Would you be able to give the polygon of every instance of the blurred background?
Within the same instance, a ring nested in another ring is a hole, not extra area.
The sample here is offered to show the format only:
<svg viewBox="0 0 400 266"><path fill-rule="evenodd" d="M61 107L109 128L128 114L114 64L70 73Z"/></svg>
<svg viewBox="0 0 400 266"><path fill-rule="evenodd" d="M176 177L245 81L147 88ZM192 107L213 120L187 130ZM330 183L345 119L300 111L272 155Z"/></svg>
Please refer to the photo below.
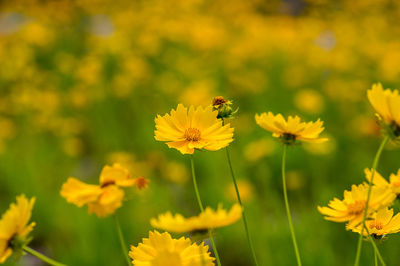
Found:
<svg viewBox="0 0 400 266"><path fill-rule="evenodd" d="M334 197L342 198L344 190L364 181L363 168L370 167L381 137L365 93L374 82L381 81L385 87L398 88L400 75L400 2L385 0L330 1L326 0L234 0L118 1L98 0L25 0L11 1L1 0L0 5L0 212L4 213L17 194L37 197L32 219L38 223L33 233L32 247L68 265L123 265L124 261L112 218L101 219L87 213L87 209L68 204L59 194L62 183L71 175L89 183L96 183L103 165L119 162L130 170L133 176L144 176L151 180L149 188L139 192L134 189L127 191L127 200L118 212L126 240L135 246L152 229L149 223L150 218L168 210L188 216L197 214L198 210L190 175L189 158L154 140L154 116L168 112L178 104L209 105L213 97L220 95L232 100L240 109L236 119L231 121L235 131L235 139L230 148L260 265L295 265L295 259L284 209L280 173L282 145L254 123L254 113L269 111L286 115L296 114L307 120L323 119L326 127L325 135L331 140L325 144L297 146L289 149L287 167L289 194L295 227L304 265L350 265L354 261L358 236L345 230L344 225L325 221L317 211L317 205L325 205ZM225 153L222 149L216 152L196 152L195 157L200 192L205 204L214 207L221 203L228 208L236 201ZM235 224L217 231L216 240L223 265L252 265L242 222ZM400 235L393 235L379 246L388 265L399 265ZM399 152L394 145L389 145L382 156L379 170L386 177L399 168ZM365 243L361 265L373 265L373 253L370 244ZM31 256L25 256L17 265L43 265ZM11 258L5 265L15 265Z"/></svg>

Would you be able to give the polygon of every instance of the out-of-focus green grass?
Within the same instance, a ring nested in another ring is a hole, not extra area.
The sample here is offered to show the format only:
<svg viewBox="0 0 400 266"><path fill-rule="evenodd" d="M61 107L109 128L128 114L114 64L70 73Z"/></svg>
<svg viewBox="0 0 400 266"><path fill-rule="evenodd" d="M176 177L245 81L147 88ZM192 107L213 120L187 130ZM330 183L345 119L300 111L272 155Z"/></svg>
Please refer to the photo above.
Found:
<svg viewBox="0 0 400 266"><path fill-rule="evenodd" d="M236 119L231 121L235 131L235 140L230 146L235 172L240 179L247 180L253 190L245 204L250 228L260 265L294 265L295 259L284 209L280 177L281 147L270 135L255 124L253 114L268 111L286 115L297 114L307 120L323 119L330 142L322 147L297 146L289 149L287 165L290 199L295 227L304 265L350 265L355 258L357 235L344 229L344 225L324 221L316 206L326 204L335 196L341 198L344 190L364 181L363 169L370 166L379 142L379 128L375 125L373 112L366 99L366 91L374 81L382 81L385 87L398 86L400 71L398 21L400 6L390 1L354 1L350 2L308 1L233 1L228 4L223 1L82 1L78 4L67 1L33 1L0 2L0 212L5 211L17 194L37 197L32 220L37 222L31 246L69 265L120 265L124 264L112 218L101 219L87 214L87 210L67 203L59 194L62 183L70 176L96 184L102 165L118 162L126 164L136 177L142 175L151 180L149 188L141 193L129 189L128 200L117 212L128 244L136 245L152 229L149 223L150 218L168 210L189 216L197 214L198 210L189 173L189 158L153 139L154 116L168 112L179 103L199 105L210 104L214 96L221 95L232 100L240 109ZM205 204L215 207L220 203L229 208L235 201L227 192L231 180L224 150L214 152L196 152L195 160L200 192ZM217 231L216 240L223 265L250 265L251 260L242 224L240 222ZM397 247L400 243L399 235L393 235L379 246L388 265L400 264ZM383 153L379 169L384 176L398 169L399 152L392 144ZM370 245L365 243L361 265L373 265L373 254ZM34 265L32 257L26 255L19 265ZM13 265L11 258L5 265Z"/></svg>

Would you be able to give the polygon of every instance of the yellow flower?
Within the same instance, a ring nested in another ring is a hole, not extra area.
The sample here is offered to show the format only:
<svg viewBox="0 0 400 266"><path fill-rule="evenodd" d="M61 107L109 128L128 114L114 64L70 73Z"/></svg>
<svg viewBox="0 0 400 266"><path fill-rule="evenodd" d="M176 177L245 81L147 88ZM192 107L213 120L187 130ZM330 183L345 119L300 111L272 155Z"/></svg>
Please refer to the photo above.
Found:
<svg viewBox="0 0 400 266"><path fill-rule="evenodd" d="M400 127L400 96L398 90L393 91L388 89L384 90L381 84L379 83L377 84L373 84L372 88L367 92L368 99L375 110L386 123L390 125L394 124L398 127Z"/></svg>
<svg viewBox="0 0 400 266"><path fill-rule="evenodd" d="M373 184L377 186L381 186L390 188L396 195L400 195L400 168L397 173L397 174L392 173L389 177L390 182L389 182L384 178L376 171L375 171L373 180ZM371 178L371 170L369 169L365 169L366 179L369 181Z"/></svg>
<svg viewBox="0 0 400 266"><path fill-rule="evenodd" d="M298 116L293 117L289 116L287 122L281 114L275 115L269 111L268 113L263 113L260 115L256 114L255 117L256 123L263 128L273 133L273 137L279 138L286 144L293 144L294 141L299 140L309 142L319 143L327 141L327 138L319 138L319 134L324 130L323 122L318 119L316 122L301 122Z"/></svg>
<svg viewBox="0 0 400 266"><path fill-rule="evenodd" d="M166 114L163 116L158 115L155 119L156 126L155 135L155 139L159 141L166 141L168 146L168 147L177 149L183 154L193 154L195 149L204 149L212 151L218 150L227 146L233 141L233 133L234 129L230 127L230 124L222 125L222 121L217 119L218 111L213 111L211 106L205 108L201 107L195 108L192 106L188 109L181 104L179 104L176 110L173 109L170 114Z"/></svg>
<svg viewBox="0 0 400 266"><path fill-rule="evenodd" d="M393 209L382 208L374 214L372 219L365 222L368 232L364 229L363 233L366 237L368 233L376 238L380 238L388 234L396 233L400 231L400 212L393 216ZM362 226L361 224L355 228L351 228L353 232L361 233Z"/></svg>
<svg viewBox="0 0 400 266"><path fill-rule="evenodd" d="M336 222L348 222L348 228L352 228L362 222L368 191L368 184L364 183L357 186L353 184L351 191L345 190L344 193L344 199L342 200L335 198L329 202L328 207L322 207L318 206L318 209L321 214L325 215L324 219ZM383 207L386 207L392 204L396 197L396 196L391 190L384 187L373 186L371 192L369 203L367 216L370 217L374 212Z"/></svg>
<svg viewBox="0 0 400 266"><path fill-rule="evenodd" d="M239 204L235 204L229 212L223 209L220 205L216 211L208 207L201 213L197 216L186 218L179 214L173 215L169 212L161 214L157 218L152 218L150 222L153 227L165 230L166 231L180 233L198 231L202 231L210 229L214 229L219 227L223 227L235 223L240 219L242 215L242 209Z"/></svg>
<svg viewBox="0 0 400 266"><path fill-rule="evenodd" d="M119 187L128 187L136 185L140 189L147 186L148 180L142 177L136 178L132 178L127 170L118 164L114 164L113 166L105 166L100 175L100 185L93 185L84 183L73 177L68 178L67 182L63 184L60 194L69 202L81 207L84 205L88 205L89 213L94 213L99 217L104 217L114 213L116 209L120 208L122 205L122 201L124 197L124 191Z"/></svg>
<svg viewBox="0 0 400 266"><path fill-rule="evenodd" d="M10 257L13 251L13 245L23 245L30 240L26 238L31 231L32 231L35 224L34 222L28 223L31 217L32 209L36 198L32 198L29 200L23 195L21 195L16 198L16 204L12 203L7 211L3 215L0 221L0 263L4 263L8 257ZM22 248L21 247L14 247L16 248Z"/></svg>
<svg viewBox="0 0 400 266"><path fill-rule="evenodd" d="M142 242L136 247L132 246L129 255L132 259L132 264L139 266L212 266L215 259L211 257L207 247L202 242L199 246L195 243L192 244L190 239L182 237L179 239L173 239L170 234L166 232L161 234L156 231L153 232L149 231L149 238L144 238Z"/></svg>

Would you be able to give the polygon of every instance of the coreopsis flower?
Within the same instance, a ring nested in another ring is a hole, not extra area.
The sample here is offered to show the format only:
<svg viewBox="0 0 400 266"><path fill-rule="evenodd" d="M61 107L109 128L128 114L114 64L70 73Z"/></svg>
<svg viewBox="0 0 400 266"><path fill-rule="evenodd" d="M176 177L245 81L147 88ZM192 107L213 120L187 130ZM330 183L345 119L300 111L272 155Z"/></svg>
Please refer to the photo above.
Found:
<svg viewBox="0 0 400 266"><path fill-rule="evenodd" d="M188 109L181 104L178 104L177 109L173 109L170 114L166 114L163 116L158 115L155 119L156 126L155 135L155 139L161 141L165 141L168 147L177 149L183 154L193 154L195 149L204 149L212 151L218 150L227 146L233 141L233 133L234 129L230 127L230 124L222 125L222 121L217 118L218 111L213 111L211 106L205 108L201 107L196 108L192 106Z"/></svg>
<svg viewBox="0 0 400 266"><path fill-rule="evenodd" d="M136 247L132 245L129 255L132 259L132 264L139 266L212 266L215 259L211 257L207 247L202 243L199 245L195 243L192 243L190 239L182 237L179 239L173 239L169 233L165 232L161 234L156 231L153 232L149 231L149 238L144 238L140 244Z"/></svg>
<svg viewBox="0 0 400 266"><path fill-rule="evenodd" d="M378 239L383 237L388 234L392 234L396 233L400 231L400 212L393 216L393 209L383 208L374 213L371 220L366 220L365 223L367 230L363 230L363 234L367 237L368 233ZM353 231L360 234L362 230L362 224L350 229Z"/></svg>
<svg viewBox="0 0 400 266"><path fill-rule="evenodd" d="M153 227L165 230L166 231L179 233L200 231L204 231L209 229L213 229L230 225L236 222L241 218L242 214L242 207L238 204L234 204L232 208L228 211L224 209L220 205L216 211L207 206L204 211L197 216L186 218L179 214L174 215L169 212L160 215L156 218L151 219L150 223Z"/></svg>
<svg viewBox="0 0 400 266"><path fill-rule="evenodd" d="M232 101L227 100L221 96L218 96L213 99L212 104L213 110L219 111L218 112L217 118L224 119L229 118L233 118L233 116L237 113L239 108L238 108L235 110L233 110L232 105L233 105Z"/></svg>
<svg viewBox="0 0 400 266"><path fill-rule="evenodd" d="M398 90L392 90L394 91L388 89L384 90L381 84L377 83L378 84L373 84L371 89L367 93L368 98L371 104L377 113L378 118L382 127L393 137L391 138L396 138L400 136L400 96Z"/></svg>
<svg viewBox="0 0 400 266"><path fill-rule="evenodd" d="M392 173L389 177L389 182L376 171L375 171L373 180L373 184L377 186L380 186L387 187L393 191L396 195L400 195L400 168L397 173L397 174ZM372 173L373 172L369 169L365 169L366 178L369 182L370 181Z"/></svg>
<svg viewBox="0 0 400 266"><path fill-rule="evenodd" d="M148 180L142 177L135 178L131 178L130 173L124 168L118 164L114 164L111 166L105 166L101 172L100 177L100 184L98 185L87 184L73 177L68 178L67 182L63 184L60 194L69 202L81 207L87 204L89 213L94 213L99 217L104 217L114 213L116 209L120 208L122 205L122 201L124 197L124 192L120 187L130 187L136 185L138 189L140 189L147 186Z"/></svg>
<svg viewBox="0 0 400 266"><path fill-rule="evenodd" d="M352 228L356 226L362 222L366 203L369 185L364 183L357 186L353 184L350 191L346 190L344 192L344 199L342 200L335 198L329 202L328 207L322 207L318 206L318 211L324 215L326 220L337 222L348 222L347 227ZM370 217L373 213L381 208L389 206L392 204L396 197L396 196L391 190L386 187L377 186L373 186L371 190L370 198L369 200L367 217Z"/></svg>
<svg viewBox="0 0 400 266"><path fill-rule="evenodd" d="M320 143L327 141L327 138L320 138L319 135L324 129L322 121L318 120L314 122L307 122L309 123L302 122L298 116L293 117L289 115L287 122L281 114L275 115L270 112L266 113L262 113L261 115L256 114L255 117L256 123L264 129L273 133L273 137L279 138L283 143L288 144L293 144L297 140L308 142Z"/></svg>
<svg viewBox="0 0 400 266"><path fill-rule="evenodd" d="M32 198L29 200L23 195L21 195L16 198L16 203L12 203L7 211L3 215L0 221L0 263L3 263L12 255L13 251L20 252L22 251L22 247L26 245L30 240L28 236L31 231L32 231L35 224L34 222L29 223L31 216L32 209L36 198Z"/></svg>

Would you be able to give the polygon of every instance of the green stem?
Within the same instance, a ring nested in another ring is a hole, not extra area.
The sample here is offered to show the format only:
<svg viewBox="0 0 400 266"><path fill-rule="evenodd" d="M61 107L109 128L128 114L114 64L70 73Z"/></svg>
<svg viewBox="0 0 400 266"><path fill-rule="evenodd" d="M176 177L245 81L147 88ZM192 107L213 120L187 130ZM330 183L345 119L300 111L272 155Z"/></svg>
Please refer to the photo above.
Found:
<svg viewBox="0 0 400 266"><path fill-rule="evenodd" d="M126 244L120 225L119 220L116 214L114 216L115 223L117 230L118 235L121 247L123 253L127 264L130 266L131 266L131 261L129 257L128 252L126 248Z"/></svg>
<svg viewBox="0 0 400 266"><path fill-rule="evenodd" d="M193 182L196 196L201 212L204 212L203 204L202 203L199 192L197 184L195 172L193 155L191 155L191 167ZM215 243L214 239L212 235L211 230L208 230L210 240L212 247L213 248L217 263L218 266L221 266L221 264L219 256Z"/></svg>
<svg viewBox="0 0 400 266"><path fill-rule="evenodd" d="M386 266L386 264L382 257L381 253L379 251L378 247L377 247L375 242L369 234L368 236L369 240L374 248L375 253L382 265L382 266Z"/></svg>
<svg viewBox="0 0 400 266"><path fill-rule="evenodd" d="M374 258L375 266L378 266L377 253L374 249Z"/></svg>
<svg viewBox="0 0 400 266"><path fill-rule="evenodd" d="M357 249L356 258L354 265L354 266L358 266L359 264L360 257L362 248L362 241L365 225L365 221L367 216L369 204L370 197L372 188L373 180L378 164L379 160L380 157L384 147L387 143L389 140L389 135L387 135L383 140L381 143L379 148L375 156L373 163L371 172L371 176L369 180L369 184L366 202L363 215L362 224L363 225L360 234L358 241ZM377 249L375 243L373 245L375 249L376 251Z"/></svg>
<svg viewBox="0 0 400 266"><path fill-rule="evenodd" d="M237 199L242 208L242 218L246 234L248 242L249 247L251 251L254 262L256 266L258 266L258 264L255 252L251 239L249 232L247 221L244 208L242 203L240 195L239 190L236 179L234 173L232 165L229 150L227 146L226 148L226 152L228 163L229 165L232 178L236 192Z"/></svg>
<svg viewBox="0 0 400 266"><path fill-rule="evenodd" d="M282 164L282 176L283 188L285 204L288 220L289 225L293 243L294 248L296 256L298 266L302 265L299 252L295 234L291 216L288 198L287 194L286 183L285 169L286 157L287 145L285 144L283 149Z"/></svg>
<svg viewBox="0 0 400 266"><path fill-rule="evenodd" d="M54 260L49 258L42 254L34 250L27 246L24 246L23 249L26 252L36 257L44 262L48 263L49 265L58 266L65 266L67 265L58 262Z"/></svg>

